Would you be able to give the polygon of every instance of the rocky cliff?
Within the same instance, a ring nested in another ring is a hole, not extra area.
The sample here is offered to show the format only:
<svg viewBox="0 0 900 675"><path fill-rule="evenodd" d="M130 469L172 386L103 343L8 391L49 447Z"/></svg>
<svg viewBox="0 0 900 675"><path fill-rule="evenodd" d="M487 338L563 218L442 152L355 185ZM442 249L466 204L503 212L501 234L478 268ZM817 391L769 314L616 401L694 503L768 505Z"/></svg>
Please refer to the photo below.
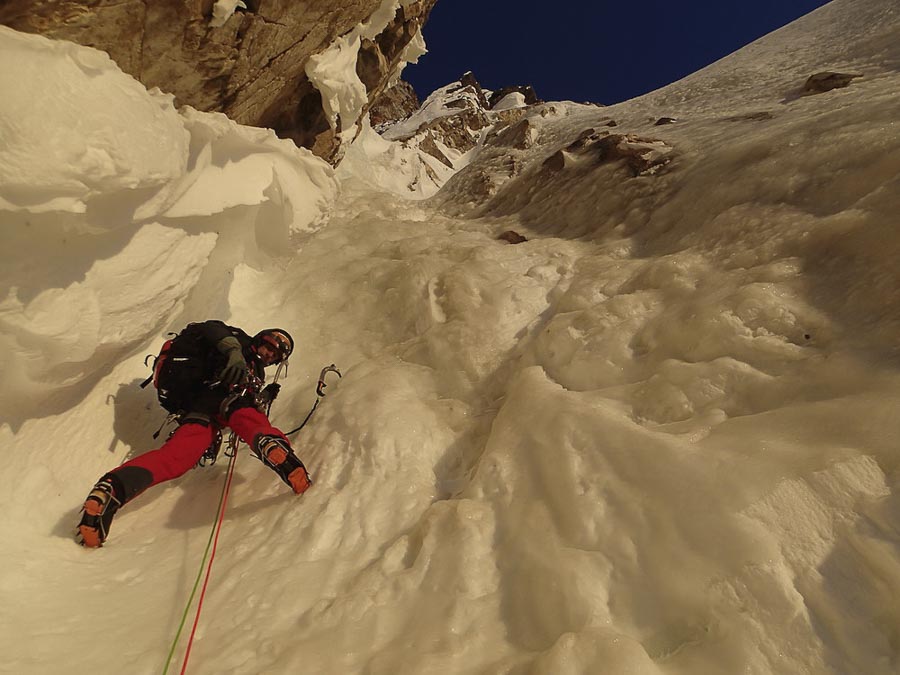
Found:
<svg viewBox="0 0 900 675"><path fill-rule="evenodd" d="M470 71L458 80L434 91L416 111L406 112L411 102L402 88L393 95L402 100L407 107L398 106L392 110L396 117L383 119L372 116L372 126L382 137L416 153L421 161L424 175L418 177L415 185L410 187L425 195L433 194L452 175L468 164L474 151L497 146L500 153L505 153L508 146L523 148L532 142L532 130L527 123L517 125L530 110L543 103L530 86L514 86L495 91L485 90ZM427 183L427 189L422 190L422 183Z"/></svg>
<svg viewBox="0 0 900 675"><path fill-rule="evenodd" d="M343 56L355 60L355 82L334 82L334 78L354 79L352 60L345 71L329 73L332 87L364 87L364 100L351 111L358 116L395 81L405 61L412 61L425 50L420 31L436 0L347 0L337 3L327 0L134 0L27 0L0 4L0 22L14 29L72 41L106 51L122 69L145 84L174 94L179 105L189 105L203 111L221 111L240 123L269 127L334 163L340 156L340 137L356 120L337 120L309 71L310 57L326 53L341 37L345 41Z"/></svg>

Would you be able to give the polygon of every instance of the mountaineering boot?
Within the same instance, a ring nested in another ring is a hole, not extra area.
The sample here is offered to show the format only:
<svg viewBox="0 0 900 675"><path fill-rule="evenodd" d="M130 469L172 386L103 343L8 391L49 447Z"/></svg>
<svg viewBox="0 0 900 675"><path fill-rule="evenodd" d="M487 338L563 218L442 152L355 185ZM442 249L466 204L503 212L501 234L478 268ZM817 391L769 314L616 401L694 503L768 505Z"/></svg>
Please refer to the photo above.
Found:
<svg viewBox="0 0 900 675"><path fill-rule="evenodd" d="M121 500L117 498L115 489L110 475L106 475L93 488L84 503L82 519L78 527L77 541L85 547L94 548L101 547L107 537L113 517L122 504Z"/></svg>
<svg viewBox="0 0 900 675"><path fill-rule="evenodd" d="M255 439L252 447L255 454L267 465L274 470L285 483L290 486L295 493L299 495L306 491L312 484L305 467L293 452L287 441L280 437L265 435L260 435Z"/></svg>

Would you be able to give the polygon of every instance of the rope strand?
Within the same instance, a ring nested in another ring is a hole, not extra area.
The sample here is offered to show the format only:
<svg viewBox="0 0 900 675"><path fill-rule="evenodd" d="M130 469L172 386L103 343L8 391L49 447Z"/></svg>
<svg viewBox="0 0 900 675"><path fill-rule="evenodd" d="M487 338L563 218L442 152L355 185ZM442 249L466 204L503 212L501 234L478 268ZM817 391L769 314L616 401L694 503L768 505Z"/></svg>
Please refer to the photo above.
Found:
<svg viewBox="0 0 900 675"><path fill-rule="evenodd" d="M191 634L189 640L181 672L182 675L184 674L198 622L203 600L207 586L227 502L227 498L233 476L237 453L235 452L230 458L229 466L217 509L217 521L212 528L198 573L175 636L166 659L165 666L162 675L167 675L171 661L200 581L208 555L210 557L206 571L206 577L204 581ZM210 549L212 545L212 552L210 556Z"/></svg>
<svg viewBox="0 0 900 675"><path fill-rule="evenodd" d="M192 630L189 638L181 672L182 675L186 672L187 665L199 620L205 594L209 580L212 567L214 560L220 532L224 517L224 513L227 506L227 498L233 476L237 453L230 458L229 470L220 511L211 553L201 593L198 601L198 605Z"/></svg>
<svg viewBox="0 0 900 675"><path fill-rule="evenodd" d="M185 673L197 627L214 560L230 488L232 482L237 453L237 441L232 433L233 442L231 455L226 454L230 459L225 482L217 509L218 516L210 535L199 571L167 657L162 675L167 675L171 661L200 581L208 556L210 560L206 566L206 572L182 666L181 675ZM317 386L317 399L301 425L284 435L291 435L301 430L309 420L324 396L325 378L326 373L333 372L340 378L340 372L333 364L322 369ZM282 372L280 365L273 380L276 384ZM272 401L269 401L266 411L267 417L271 409ZM287 372L285 364L285 376Z"/></svg>

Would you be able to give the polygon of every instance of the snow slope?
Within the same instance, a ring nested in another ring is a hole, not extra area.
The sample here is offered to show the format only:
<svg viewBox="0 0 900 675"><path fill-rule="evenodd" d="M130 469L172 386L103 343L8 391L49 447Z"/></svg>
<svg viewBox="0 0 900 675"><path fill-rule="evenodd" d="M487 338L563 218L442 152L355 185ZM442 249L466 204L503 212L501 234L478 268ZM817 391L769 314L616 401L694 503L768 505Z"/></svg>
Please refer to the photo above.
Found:
<svg viewBox="0 0 900 675"><path fill-rule="evenodd" d="M160 94L148 94L90 50L1 31L2 57L43 64L27 88L9 72L0 76L0 145L3 302L0 307L2 427L5 564L0 572L0 672L161 673L214 520L225 465L201 469L148 492L119 512L106 547L88 552L71 543L79 505L100 473L154 444L150 436L163 417L150 392L136 387L165 331L197 318L217 317L252 330L275 324L292 331L299 348L272 419L285 429L297 425L311 405L318 369L334 361L344 372L295 444L317 484L297 499L243 449L188 673L894 673L900 668L900 520L897 407L900 403L896 213L900 213L900 11L892 0L836 0L820 10L670 87L607 109L558 102L526 110L535 143L523 148L488 144L430 200L407 201L390 190L374 143L336 172L266 133L188 110L175 112ZM671 147L671 162L643 176L574 143L586 128L633 135ZM849 87L814 96L797 96L807 75L825 69L863 73ZM12 143L14 124L28 122L34 143ZM512 246L495 238L511 228L530 239ZM39 108L61 111L45 117L22 113ZM170 670L181 664L183 636Z"/></svg>

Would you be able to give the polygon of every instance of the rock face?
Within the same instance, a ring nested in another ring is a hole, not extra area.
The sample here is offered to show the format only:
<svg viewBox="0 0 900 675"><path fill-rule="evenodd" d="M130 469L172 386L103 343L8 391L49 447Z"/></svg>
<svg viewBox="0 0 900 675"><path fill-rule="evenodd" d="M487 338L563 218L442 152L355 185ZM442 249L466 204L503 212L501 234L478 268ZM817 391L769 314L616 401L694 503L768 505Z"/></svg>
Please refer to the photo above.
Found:
<svg viewBox="0 0 900 675"><path fill-rule="evenodd" d="M673 159L673 147L661 140L645 138L632 134L611 134L607 131L597 131L593 128L588 128L581 133L578 138L564 149L558 151L545 160L544 166L553 171L562 170L567 164L570 157L591 157L598 163L613 163L622 161L633 177L657 173Z"/></svg>
<svg viewBox="0 0 900 675"><path fill-rule="evenodd" d="M862 77L862 74L852 74L827 71L811 75L806 81L803 87L803 93L810 94L824 93L833 89L847 87L856 78Z"/></svg>
<svg viewBox="0 0 900 675"><path fill-rule="evenodd" d="M455 174L464 168L474 157L487 147L503 156L498 159L500 173L507 178L520 171L520 163L509 151L531 147L538 135L537 129L522 118L536 106L525 103L526 93L531 87L510 87L505 96L493 97L491 91L483 89L471 72L466 72L460 79L432 92L420 107L410 112L409 107L414 100L405 83L393 87L384 97L384 107L380 100L370 111L373 131L381 136L380 142L369 146L371 153L384 157L385 164L392 164L396 170L395 175L406 176L405 189L416 198L430 198ZM478 178L480 191L494 190L497 178L493 175ZM384 151L384 139L395 143L390 154ZM393 191L401 183L389 180L384 186ZM501 107L491 106L491 101L504 102Z"/></svg>
<svg viewBox="0 0 900 675"><path fill-rule="evenodd" d="M420 104L417 96L411 85L402 79L387 90L373 102L369 110L371 125L375 127L408 118L419 108Z"/></svg>
<svg viewBox="0 0 900 675"><path fill-rule="evenodd" d="M481 130L490 125L487 113L487 100L480 86L470 73L466 73L460 80L435 91L413 115L394 124L388 123L377 129L385 138L416 146L448 167L454 166L452 160L441 147L463 154L475 146Z"/></svg>
<svg viewBox="0 0 900 675"><path fill-rule="evenodd" d="M511 230L507 230L498 235L497 239L501 241L506 241L507 243L514 244L523 243L528 241L528 239L522 235L515 231Z"/></svg>
<svg viewBox="0 0 900 675"><path fill-rule="evenodd" d="M311 83L305 69L309 57L325 51L335 40L376 15L388 14L386 25L376 36L360 38L355 72L364 85L370 105L395 77L409 44L415 41L436 0L348 0L338 3L328 0L245 0L241 3L206 0L27 0L0 5L0 22L17 30L68 40L107 51L122 69L145 84L174 94L179 105L188 105L204 111L219 111L244 124L266 126L333 161L339 144L323 107L321 95ZM221 10L238 4L237 11Z"/></svg>

